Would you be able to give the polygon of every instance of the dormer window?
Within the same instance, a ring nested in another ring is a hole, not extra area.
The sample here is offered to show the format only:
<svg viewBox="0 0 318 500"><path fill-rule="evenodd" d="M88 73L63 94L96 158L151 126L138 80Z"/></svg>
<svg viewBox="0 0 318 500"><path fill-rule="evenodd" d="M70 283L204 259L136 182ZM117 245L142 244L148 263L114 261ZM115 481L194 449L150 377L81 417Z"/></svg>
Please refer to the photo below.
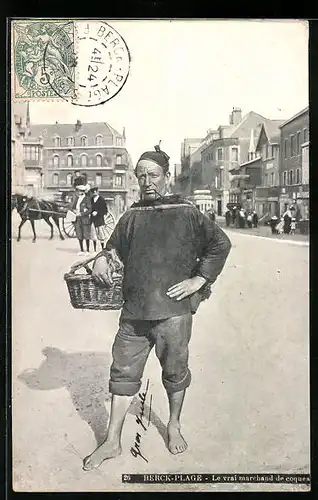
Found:
<svg viewBox="0 0 318 500"><path fill-rule="evenodd" d="M60 147L61 145L61 138L59 136L55 136L57 137L54 137L54 146L56 147Z"/></svg>
<svg viewBox="0 0 318 500"><path fill-rule="evenodd" d="M74 142L74 137L68 137L67 140L67 145L70 146L74 146L75 140Z"/></svg>
<svg viewBox="0 0 318 500"><path fill-rule="evenodd" d="M102 135L97 135L95 139L96 146L101 146L102 144Z"/></svg>
<svg viewBox="0 0 318 500"><path fill-rule="evenodd" d="M82 136L81 139L81 146L87 146L87 136Z"/></svg>

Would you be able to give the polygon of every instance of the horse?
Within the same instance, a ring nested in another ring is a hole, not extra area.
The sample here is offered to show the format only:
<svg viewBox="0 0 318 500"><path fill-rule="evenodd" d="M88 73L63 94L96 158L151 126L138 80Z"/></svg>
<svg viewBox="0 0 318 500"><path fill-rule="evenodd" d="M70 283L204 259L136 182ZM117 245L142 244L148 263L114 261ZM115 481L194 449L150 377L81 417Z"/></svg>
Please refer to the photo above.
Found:
<svg viewBox="0 0 318 500"><path fill-rule="evenodd" d="M32 242L35 243L37 238L35 230L35 220L39 220L43 219L51 227L51 235L49 239L53 239L53 225L50 220L51 217L58 229L61 240L65 240L61 232L59 222L59 208L56 203L42 199L38 199L34 197L30 197L20 194L13 194L11 198L11 211L16 209L21 218L21 222L18 229L18 234L17 241L20 241L21 237L21 229L27 220L29 220L31 224L34 236Z"/></svg>

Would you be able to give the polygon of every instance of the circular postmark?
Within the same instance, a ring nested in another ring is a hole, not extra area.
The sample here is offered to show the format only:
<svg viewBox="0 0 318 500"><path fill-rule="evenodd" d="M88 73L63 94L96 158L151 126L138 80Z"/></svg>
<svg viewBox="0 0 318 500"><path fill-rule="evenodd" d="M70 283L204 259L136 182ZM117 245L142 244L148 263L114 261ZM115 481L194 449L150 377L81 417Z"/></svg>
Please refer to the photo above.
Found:
<svg viewBox="0 0 318 500"><path fill-rule="evenodd" d="M56 94L75 105L84 106L94 106L102 104L113 98L122 89L129 75L130 63L130 54L127 46L124 40L116 30L105 22L101 21L74 21L74 49L76 61L74 68L74 82L72 95L66 95L65 91L67 82L62 78L53 78L49 80L52 88ZM49 53L47 50L44 57L45 61L45 67L47 66Z"/></svg>

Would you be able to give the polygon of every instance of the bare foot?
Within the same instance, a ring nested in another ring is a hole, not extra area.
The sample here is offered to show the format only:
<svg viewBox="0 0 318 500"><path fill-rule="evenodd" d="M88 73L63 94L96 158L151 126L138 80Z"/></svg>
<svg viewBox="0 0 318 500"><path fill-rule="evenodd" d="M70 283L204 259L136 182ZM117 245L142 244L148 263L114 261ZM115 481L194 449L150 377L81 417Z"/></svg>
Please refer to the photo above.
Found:
<svg viewBox="0 0 318 500"><path fill-rule="evenodd" d="M120 455L122 451L121 446L117 443L109 442L106 440L98 447L94 450L92 454L84 458L83 463L83 470L88 471L94 468L98 468L102 463L104 461L108 459L114 458Z"/></svg>
<svg viewBox="0 0 318 500"><path fill-rule="evenodd" d="M173 454L176 454L184 452L187 448L187 444L185 440L181 434L180 429L178 426L174 426L170 424L169 423L167 427L168 439L168 447L169 451Z"/></svg>

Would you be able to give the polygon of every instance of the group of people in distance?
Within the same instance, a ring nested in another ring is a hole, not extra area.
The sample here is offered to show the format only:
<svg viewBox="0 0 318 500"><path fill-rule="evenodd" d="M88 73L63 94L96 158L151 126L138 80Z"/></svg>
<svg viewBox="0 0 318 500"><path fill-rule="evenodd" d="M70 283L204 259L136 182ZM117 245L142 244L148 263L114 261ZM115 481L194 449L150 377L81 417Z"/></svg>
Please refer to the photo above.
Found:
<svg viewBox="0 0 318 500"><path fill-rule="evenodd" d="M238 207L234 206L233 208L228 207L225 213L226 226L228 227L232 224L238 228L246 228L244 227L253 228L251 227L258 228L258 217L256 211L252 211L246 212L242 207Z"/></svg>
<svg viewBox="0 0 318 500"><path fill-rule="evenodd" d="M272 216L269 224L271 228L272 234L290 234L294 235L296 232L296 210L294 206L290 206L284 213L280 219L276 215Z"/></svg>
<svg viewBox="0 0 318 500"><path fill-rule="evenodd" d="M97 186L90 188L90 186L73 182L76 190L76 195L69 208L75 217L75 226L76 236L79 242L80 250L79 255L87 255L90 251L90 241L93 241L93 249L95 253L97 250L97 241L99 241L102 249L103 249L107 238L107 233L105 223L105 216L108 212L107 204L104 198L99 194L99 190ZM84 240L86 245L86 252L84 249Z"/></svg>

